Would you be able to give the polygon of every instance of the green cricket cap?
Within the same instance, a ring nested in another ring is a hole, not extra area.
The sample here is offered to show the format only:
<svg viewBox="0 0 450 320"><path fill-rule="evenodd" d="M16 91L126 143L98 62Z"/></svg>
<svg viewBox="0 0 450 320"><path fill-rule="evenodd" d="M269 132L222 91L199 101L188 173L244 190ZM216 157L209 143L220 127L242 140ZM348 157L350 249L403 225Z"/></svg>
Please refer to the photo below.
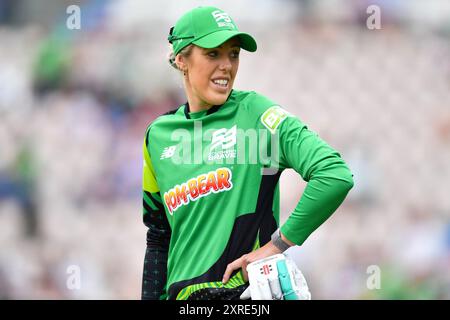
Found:
<svg viewBox="0 0 450 320"><path fill-rule="evenodd" d="M207 7L198 7L186 13L176 22L175 26L170 29L168 40L172 45L175 56L185 47L192 43L203 48L214 48L220 46L221 44L234 37L240 38L240 47L248 51L253 52L257 50L257 44L253 37L246 33L240 32L233 20L226 12L218 8L209 6Z"/></svg>

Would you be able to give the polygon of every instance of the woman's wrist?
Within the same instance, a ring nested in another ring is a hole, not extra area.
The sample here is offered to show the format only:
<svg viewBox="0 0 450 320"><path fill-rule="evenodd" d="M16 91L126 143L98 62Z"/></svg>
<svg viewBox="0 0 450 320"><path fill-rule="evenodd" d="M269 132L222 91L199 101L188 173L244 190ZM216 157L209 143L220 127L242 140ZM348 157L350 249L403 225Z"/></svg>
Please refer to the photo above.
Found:
<svg viewBox="0 0 450 320"><path fill-rule="evenodd" d="M285 237L285 234L284 236L282 232L281 234L281 230L280 232L281 238L283 241L291 246L293 246L296 244L294 243Z"/></svg>
<svg viewBox="0 0 450 320"><path fill-rule="evenodd" d="M283 252L290 248L293 244L291 241L287 240L287 239L283 234L282 236L281 232L279 228L271 235L271 243L278 248L280 252Z"/></svg>

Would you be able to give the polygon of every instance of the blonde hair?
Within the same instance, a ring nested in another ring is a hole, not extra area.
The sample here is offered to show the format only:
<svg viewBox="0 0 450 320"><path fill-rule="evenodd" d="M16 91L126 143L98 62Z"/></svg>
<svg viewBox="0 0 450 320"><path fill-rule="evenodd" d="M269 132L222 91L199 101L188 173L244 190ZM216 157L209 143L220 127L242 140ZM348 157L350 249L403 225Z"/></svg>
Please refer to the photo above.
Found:
<svg viewBox="0 0 450 320"><path fill-rule="evenodd" d="M175 61L176 56L172 50L172 46L170 46L170 52L168 55L168 61L171 66L177 70L181 71ZM182 55L183 57L187 58L191 55L193 46L192 43L181 50L178 54Z"/></svg>

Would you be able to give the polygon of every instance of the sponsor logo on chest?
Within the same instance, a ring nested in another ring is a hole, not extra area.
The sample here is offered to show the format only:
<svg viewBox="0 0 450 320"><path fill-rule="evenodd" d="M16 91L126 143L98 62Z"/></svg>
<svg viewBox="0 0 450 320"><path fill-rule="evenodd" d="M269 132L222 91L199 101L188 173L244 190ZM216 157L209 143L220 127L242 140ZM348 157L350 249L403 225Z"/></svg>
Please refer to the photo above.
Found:
<svg viewBox="0 0 450 320"><path fill-rule="evenodd" d="M187 182L177 185L164 193L164 200L167 208L171 215L180 207L188 204L192 201L195 201L202 197L206 197L212 193L217 193L227 191L233 188L232 179L232 173L230 169L226 168L219 168L214 171L209 172L188 180Z"/></svg>

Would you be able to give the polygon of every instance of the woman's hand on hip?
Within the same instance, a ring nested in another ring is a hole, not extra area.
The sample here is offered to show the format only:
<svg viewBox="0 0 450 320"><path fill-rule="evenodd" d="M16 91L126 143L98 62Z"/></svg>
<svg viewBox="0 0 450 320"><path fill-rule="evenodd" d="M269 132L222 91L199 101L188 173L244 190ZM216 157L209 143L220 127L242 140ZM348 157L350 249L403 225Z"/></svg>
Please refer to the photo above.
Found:
<svg viewBox="0 0 450 320"><path fill-rule="evenodd" d="M228 265L223 276L222 283L227 283L233 271L242 268L243 276L245 281L248 281L247 265L255 261L277 254L282 253L270 240L266 245L254 251L244 255L229 264Z"/></svg>

